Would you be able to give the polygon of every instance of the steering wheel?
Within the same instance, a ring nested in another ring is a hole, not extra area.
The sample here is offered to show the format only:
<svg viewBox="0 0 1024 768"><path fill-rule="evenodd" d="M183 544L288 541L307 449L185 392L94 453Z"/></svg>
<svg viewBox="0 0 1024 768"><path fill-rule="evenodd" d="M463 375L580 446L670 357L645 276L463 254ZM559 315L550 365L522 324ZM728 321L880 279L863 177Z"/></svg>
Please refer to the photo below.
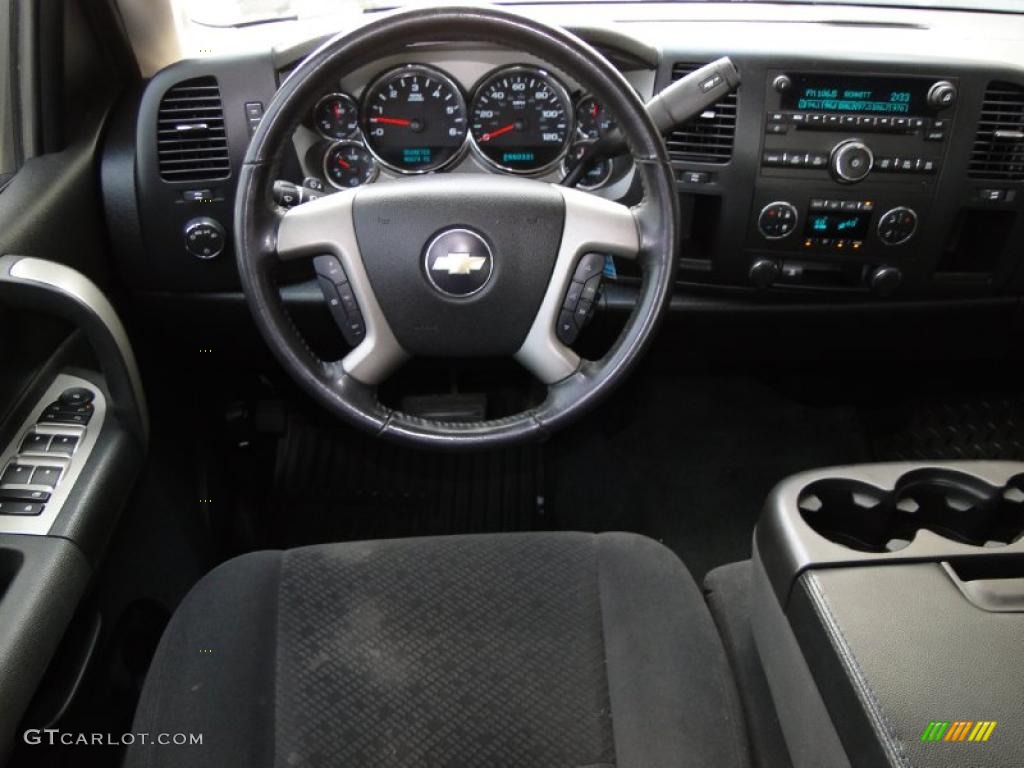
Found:
<svg viewBox="0 0 1024 768"><path fill-rule="evenodd" d="M674 278L679 212L675 182L663 142L635 91L602 55L572 34L505 11L480 8L436 8L392 14L325 43L301 63L276 93L250 143L239 178L235 212L235 243L242 286L260 332L286 371L327 410L356 425L393 440L427 446L472 447L495 446L544 436L586 411L623 379L644 352L669 301ZM432 174L338 192L285 211L274 204L271 189L285 149L309 106L342 77L364 64L418 45L441 42L485 42L531 53L575 79L616 117L644 188L642 203L629 207L571 188L507 175ZM505 418L472 422L450 422L421 418L384 406L376 390L409 356L443 357L514 357L548 387L541 404ZM575 272L597 263L587 254L609 254L638 261L643 275L637 304L615 344L601 360L585 361L557 337L556 324ZM347 284L362 316L365 336L342 360L324 361L308 346L284 308L274 276L282 261L313 258L319 272ZM450 273L473 273L472 291L435 279L430 261L443 257Z"/></svg>

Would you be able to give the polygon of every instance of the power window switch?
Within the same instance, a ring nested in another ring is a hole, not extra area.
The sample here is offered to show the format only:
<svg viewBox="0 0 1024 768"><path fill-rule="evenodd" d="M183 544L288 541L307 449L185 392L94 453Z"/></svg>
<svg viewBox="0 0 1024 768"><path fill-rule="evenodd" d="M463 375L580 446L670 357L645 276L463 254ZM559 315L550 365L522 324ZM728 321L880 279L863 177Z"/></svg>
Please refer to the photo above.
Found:
<svg viewBox="0 0 1024 768"><path fill-rule="evenodd" d="M22 453L46 453L49 448L51 440L51 435L33 433L28 435L23 440L19 452Z"/></svg>
<svg viewBox="0 0 1024 768"><path fill-rule="evenodd" d="M41 514L45 506L40 503L16 501L0 501L0 515L33 516L37 516Z"/></svg>
<svg viewBox="0 0 1024 768"><path fill-rule="evenodd" d="M47 450L48 453L65 455L69 456L73 455L79 440L79 436L69 435L54 435Z"/></svg>
<svg viewBox="0 0 1024 768"><path fill-rule="evenodd" d="M50 492L38 490L20 489L0 488L0 501L17 501L45 503L49 500L51 496Z"/></svg>
<svg viewBox="0 0 1024 768"><path fill-rule="evenodd" d="M32 476L31 484L38 485L48 486L52 488L56 486L62 471L60 467L50 466L38 466Z"/></svg>
<svg viewBox="0 0 1024 768"><path fill-rule="evenodd" d="M34 467L30 465L16 464L10 464L0 478L0 484L6 485L25 484L29 484Z"/></svg>

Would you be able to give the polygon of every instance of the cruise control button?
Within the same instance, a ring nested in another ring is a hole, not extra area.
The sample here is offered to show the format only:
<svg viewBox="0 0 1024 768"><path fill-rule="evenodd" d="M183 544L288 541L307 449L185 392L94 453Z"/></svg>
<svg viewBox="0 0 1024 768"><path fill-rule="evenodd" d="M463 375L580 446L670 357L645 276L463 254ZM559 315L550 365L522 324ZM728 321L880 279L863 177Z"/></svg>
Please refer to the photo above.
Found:
<svg viewBox="0 0 1024 768"><path fill-rule="evenodd" d="M16 464L10 464L0 478L0 484L6 485L29 484L34 467L30 465Z"/></svg>
<svg viewBox="0 0 1024 768"><path fill-rule="evenodd" d="M356 314L360 314L358 304L351 287L349 284L342 284L337 286L337 293L343 308L347 316L351 316Z"/></svg>
<svg viewBox="0 0 1024 768"><path fill-rule="evenodd" d="M46 453L49 447L51 439L50 435L33 433L26 436L22 442L19 453Z"/></svg>
<svg viewBox="0 0 1024 768"><path fill-rule="evenodd" d="M55 487L60 477L62 471L60 467L48 466L38 466L32 476L31 484L36 485L43 485L51 487Z"/></svg>
<svg viewBox="0 0 1024 768"><path fill-rule="evenodd" d="M0 501L0 515L36 516L42 513L44 505L39 503L14 501Z"/></svg>
<svg viewBox="0 0 1024 768"><path fill-rule="evenodd" d="M328 255L322 255L314 258L313 262L315 271L319 275L327 278L336 284L347 282L347 276L342 266L336 257Z"/></svg>

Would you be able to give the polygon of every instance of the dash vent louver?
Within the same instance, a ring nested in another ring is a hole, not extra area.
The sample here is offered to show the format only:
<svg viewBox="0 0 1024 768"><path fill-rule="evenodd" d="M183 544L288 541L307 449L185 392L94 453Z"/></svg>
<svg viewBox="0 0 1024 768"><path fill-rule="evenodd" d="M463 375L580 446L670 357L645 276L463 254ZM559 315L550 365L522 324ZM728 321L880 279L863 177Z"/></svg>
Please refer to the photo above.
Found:
<svg viewBox="0 0 1024 768"><path fill-rule="evenodd" d="M968 172L970 178L1002 181L1015 181L1024 180L1024 87L1011 83L994 81L990 83L985 94Z"/></svg>
<svg viewBox="0 0 1024 768"><path fill-rule="evenodd" d="M697 117L673 131L665 140L672 161L684 161L722 164L728 162L732 156L737 113L738 94L734 91ZM676 81L699 68L703 63L674 63L672 71L672 80Z"/></svg>
<svg viewBox="0 0 1024 768"><path fill-rule="evenodd" d="M172 182L201 182L226 179L230 174L230 162L221 97L216 79L212 77L200 77L178 83L166 92L160 104L157 121L157 150L161 179Z"/></svg>

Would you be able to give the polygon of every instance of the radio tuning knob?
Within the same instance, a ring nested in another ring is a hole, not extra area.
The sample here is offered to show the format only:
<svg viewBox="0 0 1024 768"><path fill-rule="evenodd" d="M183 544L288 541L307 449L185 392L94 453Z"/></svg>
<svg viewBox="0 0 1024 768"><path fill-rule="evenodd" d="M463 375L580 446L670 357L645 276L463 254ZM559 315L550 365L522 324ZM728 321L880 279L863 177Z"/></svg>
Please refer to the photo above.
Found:
<svg viewBox="0 0 1024 768"><path fill-rule="evenodd" d="M853 139L849 139L838 144L833 148L830 159L830 169L834 177L839 181L847 183L854 183L863 180L871 171L874 159L870 148L860 141Z"/></svg>
<svg viewBox="0 0 1024 768"><path fill-rule="evenodd" d="M784 74L780 74L773 79L772 86L777 92L782 93L788 91L792 86L792 82L789 76Z"/></svg>
<svg viewBox="0 0 1024 768"><path fill-rule="evenodd" d="M954 105L957 99L958 92L956 86L948 81L938 81L932 85L928 92L926 97L928 106L936 110L946 109Z"/></svg>

